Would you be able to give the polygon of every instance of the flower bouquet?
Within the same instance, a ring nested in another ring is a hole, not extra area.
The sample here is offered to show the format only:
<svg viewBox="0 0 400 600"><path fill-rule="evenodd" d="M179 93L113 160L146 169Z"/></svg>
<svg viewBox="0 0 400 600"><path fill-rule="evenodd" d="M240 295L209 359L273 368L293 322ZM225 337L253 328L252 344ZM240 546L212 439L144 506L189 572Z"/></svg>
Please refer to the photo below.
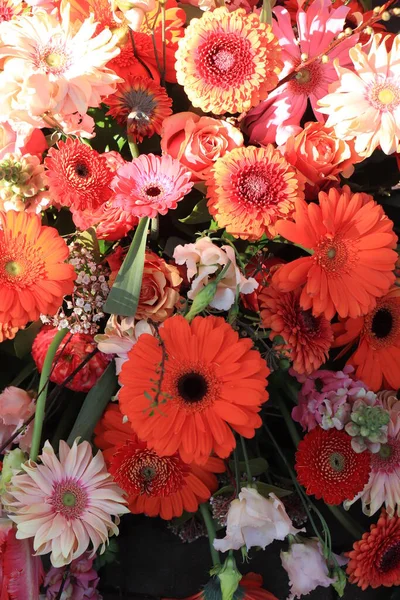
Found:
<svg viewBox="0 0 400 600"><path fill-rule="evenodd" d="M0 587L2 600L74 600L110 598L110 573L125 566L117 536L139 517L150 527L155 518L183 545L208 536L210 555L202 589L192 589L193 598L205 600L276 600L277 578L285 577L285 592L278 600L300 598L319 588L326 599L329 587L349 599L362 590L400 586L400 274L397 243L400 135L400 41L395 0L372 9L367 0L184 0L0 0L0 353L2 358L0 405ZM252 569L253 558L271 550L280 558L281 574L269 573L266 581Z"/></svg>

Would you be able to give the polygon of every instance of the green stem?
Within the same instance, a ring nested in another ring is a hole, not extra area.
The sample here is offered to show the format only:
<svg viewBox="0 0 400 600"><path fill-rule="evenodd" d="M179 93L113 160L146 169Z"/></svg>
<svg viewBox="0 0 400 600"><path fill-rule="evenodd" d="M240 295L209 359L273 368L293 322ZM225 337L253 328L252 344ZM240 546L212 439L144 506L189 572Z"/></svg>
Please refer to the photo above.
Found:
<svg viewBox="0 0 400 600"><path fill-rule="evenodd" d="M241 489L241 482L239 466L239 460L237 447L234 451L234 464L235 470L236 490L236 496L237 498L239 494Z"/></svg>
<svg viewBox="0 0 400 600"><path fill-rule="evenodd" d="M263 0L262 10L261 12L260 19L261 23L265 23L270 24L272 23L272 13L270 0Z"/></svg>
<svg viewBox="0 0 400 600"><path fill-rule="evenodd" d="M301 440L301 438L297 430L293 420L285 403L285 400L277 393L276 398L279 409L284 419L295 448L296 448Z"/></svg>
<svg viewBox="0 0 400 600"><path fill-rule="evenodd" d="M249 486L253 485L252 484L252 478L247 451L247 450L244 439L242 436L240 436L243 454L246 467L246 470L247 478Z"/></svg>
<svg viewBox="0 0 400 600"><path fill-rule="evenodd" d="M344 512L340 507L332 505L327 504L327 506L331 512L343 527L357 540L361 539L364 532L352 518L344 513Z"/></svg>
<svg viewBox="0 0 400 600"><path fill-rule="evenodd" d="M133 159L138 158L140 153L139 150L138 145L134 141L132 137L128 131L128 142L131 154Z"/></svg>
<svg viewBox="0 0 400 600"><path fill-rule="evenodd" d="M214 548L213 544L216 534L213 521L211 517L207 503L202 503L199 507L203 519L207 530L209 541L211 557L212 557L213 566L219 566L221 563L218 551Z"/></svg>
<svg viewBox="0 0 400 600"><path fill-rule="evenodd" d="M42 370L39 383L39 394L36 403L34 425L32 441L30 453L30 459L36 462L39 453L42 431L48 387L48 383L54 358L59 347L62 341L69 331L68 327L57 332L47 351Z"/></svg>

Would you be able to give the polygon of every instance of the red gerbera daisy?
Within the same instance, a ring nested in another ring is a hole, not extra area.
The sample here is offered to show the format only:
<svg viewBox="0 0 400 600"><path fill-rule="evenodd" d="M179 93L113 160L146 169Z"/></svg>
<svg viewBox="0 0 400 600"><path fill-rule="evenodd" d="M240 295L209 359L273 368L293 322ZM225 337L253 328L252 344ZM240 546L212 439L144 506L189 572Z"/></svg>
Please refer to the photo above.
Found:
<svg viewBox="0 0 400 600"><path fill-rule="evenodd" d="M104 456L115 482L127 492L129 508L135 514L144 513L150 516L160 515L164 519L168 520L182 515L183 511L196 512L199 504L206 501L217 488L218 484L214 473L222 473L225 469L223 462L219 459L210 457L202 468L197 465L184 463L177 454L161 458L155 451L148 448L146 442L139 441L129 422L124 423L122 414L117 405L110 405L96 429L95 444L104 451Z"/></svg>
<svg viewBox="0 0 400 600"><path fill-rule="evenodd" d="M118 84L116 92L104 100L104 103L111 108L107 114L112 116L117 122L127 128L128 132L135 142L141 142L145 136L150 138L154 133L160 134L162 126L163 120L172 114L172 101L169 97L165 89L149 78L137 77L128 76L124 83Z"/></svg>
<svg viewBox="0 0 400 600"><path fill-rule="evenodd" d="M66 337L60 345L55 357L54 366L50 377L50 381L60 385L96 347L93 336L88 334L76 333ZM87 392L95 385L107 366L112 357L98 351L75 376L72 380L66 387L78 392ZM34 341L32 348L32 356L40 373L42 370L47 351L54 337L57 332L57 328L53 328L49 326L45 326L39 332Z"/></svg>
<svg viewBox="0 0 400 600"><path fill-rule="evenodd" d="M288 358L293 361L293 368L299 373L305 373L309 374L320 367L327 359L329 350L333 340L333 334L330 322L322 315L318 317L313 316L311 310L302 310L299 300L301 291L281 293L271 284L269 287L263 289L259 296L262 324L264 328L271 329L270 337L271 341L279 334L285 342L279 347L288 352Z"/></svg>
<svg viewBox="0 0 400 600"><path fill-rule="evenodd" d="M356 583L363 591L368 587L376 588L381 586L390 587L400 585L400 517L396 515L390 519L384 508L377 523L370 526L370 531L363 534L362 539L354 543L353 548L347 555L350 559L347 568L350 583Z"/></svg>
<svg viewBox="0 0 400 600"><path fill-rule="evenodd" d="M258 351L252 349L252 340L240 338L228 323L221 318L212 316L195 318L190 325L181 315L167 318L159 332L160 339L147 334L141 336L130 352L120 374L120 381L123 387L118 394L122 412L127 415L140 439L145 439L149 447L161 455L172 456L178 451L184 461L205 464L212 451L222 458L227 457L235 446L235 440L230 426L244 437L251 438L262 422L258 414L262 403L268 399L266 387L269 371ZM159 386L159 403L154 404L154 386Z"/></svg>
<svg viewBox="0 0 400 600"><path fill-rule="evenodd" d="M306 435L299 445L296 455L296 468L299 483L305 487L307 494L314 495L318 499L322 498L326 503L335 505L340 504L345 500L351 500L362 490L368 481L371 468L369 451L358 454L352 449L351 438L346 432L335 429L325 430L317 426Z"/></svg>
<svg viewBox="0 0 400 600"><path fill-rule="evenodd" d="M68 138L66 142L59 141L58 148L51 148L44 162L49 180L49 189L54 202L62 206L70 207L71 211L95 210L110 198L112 192L109 186L115 174L109 167L106 159L89 146L76 139Z"/></svg>

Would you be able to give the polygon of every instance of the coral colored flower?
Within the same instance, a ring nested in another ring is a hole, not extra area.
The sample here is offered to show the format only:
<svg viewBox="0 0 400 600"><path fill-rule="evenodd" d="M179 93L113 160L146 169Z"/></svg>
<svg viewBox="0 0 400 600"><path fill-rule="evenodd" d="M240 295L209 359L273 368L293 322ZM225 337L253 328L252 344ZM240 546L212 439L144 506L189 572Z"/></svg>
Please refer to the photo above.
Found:
<svg viewBox="0 0 400 600"><path fill-rule="evenodd" d="M4 600L22 599L27 600L38 600L40 587L43 580L43 568L40 557L33 556L33 548L30 540L21 540L16 537L16 531L11 521L6 518L0 518L0 597Z"/></svg>
<svg viewBox="0 0 400 600"><path fill-rule="evenodd" d="M371 455L371 474L367 484L360 493L351 501L347 501L344 506L347 509L359 499L362 503L362 511L369 516L373 516L384 504L389 517L400 513L400 402L397 398L394 391L386 391L378 394L384 408L389 411L390 419L387 434L387 442L381 445L379 452Z"/></svg>
<svg viewBox="0 0 400 600"><path fill-rule="evenodd" d="M19 327L13 327L8 323L0 323L0 342L9 339L9 340L14 338L16 334L19 329Z"/></svg>
<svg viewBox="0 0 400 600"><path fill-rule="evenodd" d="M275 224L278 219L291 219L294 213L295 200L303 197L303 179L271 144L265 148L243 147L234 149L223 157L217 160L207 182L208 208L220 227L226 228L227 232L242 239L257 240L265 234L269 237L276 235Z"/></svg>
<svg viewBox="0 0 400 600"><path fill-rule="evenodd" d="M12 477L7 504L13 513L8 516L17 524L17 539L34 538L33 543L37 555L49 554L53 567L61 567L80 557L92 545L91 558L100 547L100 554L104 553L110 534L118 535L118 516L128 512L121 490L107 473L103 456L99 451L94 458L90 444L85 441L78 445L76 440L71 448L63 441L60 441L58 460L52 447L47 440L40 457L41 464L30 461L20 466L23 470Z"/></svg>
<svg viewBox="0 0 400 600"><path fill-rule="evenodd" d="M399 368L400 354L400 290L396 285L386 295L378 299L375 308L365 316L340 322L333 326L336 339L333 345L337 347L347 344L346 349L352 348L354 342L358 344L357 348L348 360L349 364L355 367L357 376L364 381L372 390L377 391L383 387L396 389L400 387L400 372Z"/></svg>
<svg viewBox="0 0 400 600"><path fill-rule="evenodd" d="M183 86L188 97L194 107L199 107L205 112L212 112L218 114L242 112L258 104L278 82L278 74L283 65L280 59L281 54L277 39L272 32L271 26L260 22L259 17L255 14L247 15L245 9L239 9L230 14L226 7L219 7L213 11L205 12L200 19L192 19L185 31L185 36L179 43L176 59L177 81Z"/></svg>
<svg viewBox="0 0 400 600"><path fill-rule="evenodd" d="M264 584L261 575L251 572L242 577L236 590L233 596L233 600L277 600L277 598L269 592L261 587ZM192 596L185 599L186 600L223 600L223 596L221 590L221 585L218 576L213 576L200 592ZM162 599L165 600L172 600L170 599Z"/></svg>
<svg viewBox="0 0 400 600"><path fill-rule="evenodd" d="M216 292L208 306L221 310L228 310L234 304L238 289L241 294L251 293L259 286L253 278L246 279L241 273L236 263L236 257L234 249L230 246L225 245L220 247L215 244L207 237L196 239L195 243L176 246L173 255L175 262L179 265L185 264L187 268L187 278L192 285L186 296L192 301L198 294L230 260L231 263L222 279L218 282Z"/></svg>
<svg viewBox="0 0 400 600"><path fill-rule="evenodd" d="M0 123L0 160L2 160L6 154L18 153L22 155L28 154L41 156L42 154L48 147L46 139L43 133L40 129L32 129L30 126L27 133L25 124L19 123L15 123L11 124L7 122Z"/></svg>
<svg viewBox="0 0 400 600"><path fill-rule="evenodd" d="M147 441L148 447L160 454L169 456L178 451L183 461L204 464L212 451L222 458L227 457L235 446L235 440L231 428L247 438L253 437L255 428L262 424L258 414L262 403L269 399L265 389L269 370L258 352L252 349L252 342L248 339L239 339L238 334L221 318L212 316L195 318L190 325L182 316L175 316L166 320L158 332L163 344L155 337L143 334L130 352L120 374L120 381L123 386L118 395L122 412L128 416L138 437ZM164 401L158 409L149 398L155 379L158 383ZM162 381L160 381L160 361L164 360ZM142 377L136 377L139 371Z"/></svg>
<svg viewBox="0 0 400 600"><path fill-rule="evenodd" d="M56 354L55 361L49 380L61 385L64 381L96 347L93 336L88 334L80 333L75 333L67 336L64 341L59 347ZM92 357L66 386L68 388L80 392L88 392L96 383L108 365L111 358L100 352ZM40 373L42 370L46 354L49 347L57 332L57 329L48 326L44 326L37 335L32 346L32 356Z"/></svg>
<svg viewBox="0 0 400 600"><path fill-rule="evenodd" d="M160 134L162 126L164 120L172 114L172 101L168 96L166 90L151 79L147 78L129 76L124 83L118 84L116 93L105 99L104 103L110 107L110 109L107 114L111 116L120 124L126 128L133 141L138 142L142 142L144 137L151 137L155 133Z"/></svg>
<svg viewBox="0 0 400 600"><path fill-rule="evenodd" d="M308 100L317 119L322 122L324 121L318 107L318 100L327 95L329 85L338 79L333 62L337 60L341 66L350 66L349 50L357 41L358 37L357 34L345 39L329 54L329 61L324 63L318 59L298 72L295 78L280 86L269 94L268 98L251 110L243 122L244 128L252 144L264 144L276 142L279 146L284 143L290 135L295 135L301 131L300 123L307 107ZM350 10L346 5L333 9L331 0L316 0L307 7L306 11L299 7L297 14L297 37L292 28L290 15L286 9L278 6L273 9L274 18L272 28L275 37L280 41L284 66L279 75L280 81L301 63L301 55L305 54L311 59L322 54L330 44L344 28L346 17Z"/></svg>
<svg viewBox="0 0 400 600"><path fill-rule="evenodd" d="M391 518L383 510L377 523L370 526L370 531L363 534L362 538L353 544L353 550L347 554L350 560L347 566L347 572L349 576L349 582L358 585L363 591L369 588L400 586L400 517L396 516Z"/></svg>
<svg viewBox="0 0 400 600"><path fill-rule="evenodd" d="M29 154L23 155L12 153L4 155L0 163L0 210L6 211L11 210L40 213L51 202L49 193L44 191L48 180L44 173L44 168L38 156Z"/></svg>
<svg viewBox="0 0 400 600"><path fill-rule="evenodd" d="M119 207L137 217L154 217L158 214L165 215L169 209L175 209L178 203L191 189L193 185L190 181L191 176L190 171L176 160L168 156L160 157L152 154L138 156L139 157L119 168L111 186L115 194L114 204Z"/></svg>
<svg viewBox="0 0 400 600"><path fill-rule="evenodd" d="M241 132L226 121L220 120L205 116L202 117L192 112L175 113L163 121L161 136L161 147L163 152L177 159L192 172L192 182L203 181L207 179L216 160L234 148L243 146L243 136Z"/></svg>
<svg viewBox="0 0 400 600"><path fill-rule="evenodd" d="M258 298L261 311L261 321L264 328L271 330L270 339L273 340L276 336L280 336L284 339L284 343L279 345L279 349L284 351L293 363L293 368L299 373L310 373L317 369L327 360L329 351L333 340L333 333L330 322L322 315L316 317L312 315L311 310L303 310L299 304L300 289L285 293L279 291L272 285L263 289Z"/></svg>
<svg viewBox="0 0 400 600"><path fill-rule="evenodd" d="M325 190L330 187L338 186L340 182L340 175L347 178L351 176L354 171L354 164L362 160L354 150L354 142L347 142L336 137L333 128L329 128L318 122L309 122L304 125L304 129L295 136L290 136L281 150L286 160L296 168L306 179L306 196L312 200L320 190Z"/></svg>
<svg viewBox="0 0 400 600"><path fill-rule="evenodd" d="M398 66L400 58L400 35L395 36L391 51L387 50L384 39L381 34L376 34L367 53L363 51L360 43L349 52L354 66L351 70L335 65L339 82L330 89L330 93L319 101L320 112L328 115L327 126L334 127L336 136L342 139L355 140L355 151L364 157L369 157L378 145L388 155L400 150L400 81L398 75Z"/></svg>
<svg viewBox="0 0 400 600"><path fill-rule="evenodd" d="M314 495L318 499L323 499L326 503L335 505L340 504L345 500L354 498L363 488L368 481L371 468L369 452L357 453L352 449L351 438L347 433L333 429L326 431L317 427L309 432L299 444L296 454L296 469L299 483L305 487L307 494Z"/></svg>
<svg viewBox="0 0 400 600"><path fill-rule="evenodd" d="M302 286L300 305L306 310L311 308L315 317L324 314L327 319L332 319L336 312L342 317L358 317L367 313L376 306L376 298L384 295L395 281L393 270L398 256L392 248L396 247L397 237L393 231L393 223L386 216L382 208L367 194L352 194L346 185L342 190L330 189L328 194L319 192L319 205L313 203L308 205L302 199L296 202L295 222L279 221L276 225L277 232L288 240L313 250L312 256L300 258L280 267L274 275L273 280L275 286L282 291L292 291Z"/></svg>
<svg viewBox="0 0 400 600"><path fill-rule="evenodd" d="M95 442L100 448L105 449L105 458L114 481L128 494L128 506L133 514L145 513L149 516L160 516L164 519L169 520L182 515L183 511L196 512L200 503L207 501L212 492L216 491L218 483L214 473L221 473L226 469L222 460L212 457L202 466L185 464L178 454L161 457L155 451L148 448L146 443L139 440L128 422L123 423L123 417L117 405L110 405L97 427Z"/></svg>
<svg viewBox="0 0 400 600"><path fill-rule="evenodd" d="M96 600L102 600L102 598L97 590L99 579L97 572L93 567L94 559L89 557L89 553L85 553L79 558L72 561L70 567L63 589L66 600L83 600L87 599ZM46 587L46 600L57 600L65 569L61 568L52 567L46 575L44 583Z"/></svg>
<svg viewBox="0 0 400 600"><path fill-rule="evenodd" d="M41 116L47 112L54 114L69 115L77 112L84 116L89 107L98 107L103 98L112 94L119 79L115 73L104 65L120 52L116 45L117 40L108 29L95 36L96 25L93 16L87 19L77 31L69 16L69 9L67 5L59 19L43 11L38 12L31 16L23 16L3 24L1 35L0 59L4 62L3 70L0 74L0 85L2 92L0 112L9 119L37 124L42 127L47 125Z"/></svg>
<svg viewBox="0 0 400 600"><path fill-rule="evenodd" d="M0 323L13 327L21 327L39 318L40 314L52 315L56 313L65 295L72 292L75 275L73 266L63 262L68 258L68 248L65 242L54 228L42 226L39 215L31 213L10 211L0 214L1 227L0 234L0 284L1 288L0 309Z"/></svg>
<svg viewBox="0 0 400 600"><path fill-rule="evenodd" d="M0 447L11 437L11 435L15 432L22 426L26 419L30 417L35 411L35 404L31 396L25 390L12 386L4 389L0 396ZM28 425L26 429L14 439L14 443L18 444L23 451L28 451L30 446L32 431L32 425Z"/></svg>
<svg viewBox="0 0 400 600"><path fill-rule="evenodd" d="M248 551L251 547L260 547L264 548L275 540L284 540L287 535L296 535L300 531L294 528L282 502L272 492L267 499L261 496L255 488L242 487L237 499L232 500L228 513L226 535L223 539L214 539L214 548L219 551L238 550L245 545Z"/></svg>
<svg viewBox="0 0 400 600"><path fill-rule="evenodd" d="M109 167L106 158L98 153L89 146L75 139L68 138L66 142L59 141L58 148L50 148L44 163L46 168L49 182L49 189L54 201L59 205L69 207L73 211L95 210L109 199L112 193L110 186L114 173Z"/></svg>

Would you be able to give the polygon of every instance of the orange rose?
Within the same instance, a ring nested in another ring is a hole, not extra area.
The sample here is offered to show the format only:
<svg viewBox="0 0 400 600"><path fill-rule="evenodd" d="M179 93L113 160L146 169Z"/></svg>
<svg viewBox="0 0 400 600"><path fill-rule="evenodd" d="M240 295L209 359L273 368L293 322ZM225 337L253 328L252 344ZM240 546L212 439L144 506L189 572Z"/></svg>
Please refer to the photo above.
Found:
<svg viewBox="0 0 400 600"><path fill-rule="evenodd" d="M163 123L161 146L163 152L177 159L192 171L192 181L197 182L206 180L215 161L234 148L243 146L243 136L239 130L225 121L205 116L201 117L193 112L181 112L166 118Z"/></svg>
<svg viewBox="0 0 400 600"><path fill-rule="evenodd" d="M339 183L339 173L348 179L354 171L354 164L362 160L354 149L354 143L340 140L335 136L333 128L327 128L324 124L317 122L310 122L305 124L303 131L295 136L291 136L281 149L287 161L294 166L306 179L306 197L310 199L315 198L319 191Z"/></svg>

